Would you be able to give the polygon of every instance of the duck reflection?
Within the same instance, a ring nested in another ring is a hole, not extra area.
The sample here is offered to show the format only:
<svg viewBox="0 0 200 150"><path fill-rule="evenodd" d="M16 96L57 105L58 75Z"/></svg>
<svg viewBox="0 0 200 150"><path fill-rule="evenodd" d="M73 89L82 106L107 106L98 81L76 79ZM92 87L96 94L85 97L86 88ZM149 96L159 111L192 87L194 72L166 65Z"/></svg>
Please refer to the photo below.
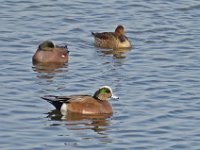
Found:
<svg viewBox="0 0 200 150"><path fill-rule="evenodd" d="M68 126L68 129L73 130L81 130L90 129L98 133L102 132L100 131L104 131L108 128L105 128L110 125L110 123L108 119L109 118L113 115L111 114L106 114L92 115L88 115L80 114L76 113L68 112L66 116L64 116L56 109L49 112L48 113L47 118L51 119L49 120L62 121L66 121L66 126ZM79 125L84 125L84 127L82 126ZM52 126L54 125L53 123Z"/></svg>
<svg viewBox="0 0 200 150"><path fill-rule="evenodd" d="M33 69L33 71L40 73L51 73L58 72L60 68L68 68L68 65L67 64L53 63L49 64L41 63L36 63L38 64L34 64Z"/></svg>
<svg viewBox="0 0 200 150"><path fill-rule="evenodd" d="M126 58L125 53L127 53L127 52L131 50L129 49L117 49L107 50L103 49L105 50L101 50L97 51L100 52L104 55L112 55L114 59L125 59Z"/></svg>
<svg viewBox="0 0 200 150"><path fill-rule="evenodd" d="M37 78L46 79L52 79L54 77L55 73L60 73L64 71L66 71L64 72L68 71L68 65L66 64L52 63L52 64L36 63L38 64L34 64L33 68L32 66L33 71L38 73L37 76Z"/></svg>

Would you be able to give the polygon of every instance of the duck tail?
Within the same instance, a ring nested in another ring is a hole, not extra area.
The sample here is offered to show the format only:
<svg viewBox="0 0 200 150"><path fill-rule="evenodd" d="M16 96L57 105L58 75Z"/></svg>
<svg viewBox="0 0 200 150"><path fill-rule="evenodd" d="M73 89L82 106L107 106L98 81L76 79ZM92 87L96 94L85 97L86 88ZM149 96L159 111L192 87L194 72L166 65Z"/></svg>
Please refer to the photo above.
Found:
<svg viewBox="0 0 200 150"><path fill-rule="evenodd" d="M50 103L58 110L60 110L61 106L62 106L63 102L57 100L57 96L49 95L45 95L47 96L40 97Z"/></svg>

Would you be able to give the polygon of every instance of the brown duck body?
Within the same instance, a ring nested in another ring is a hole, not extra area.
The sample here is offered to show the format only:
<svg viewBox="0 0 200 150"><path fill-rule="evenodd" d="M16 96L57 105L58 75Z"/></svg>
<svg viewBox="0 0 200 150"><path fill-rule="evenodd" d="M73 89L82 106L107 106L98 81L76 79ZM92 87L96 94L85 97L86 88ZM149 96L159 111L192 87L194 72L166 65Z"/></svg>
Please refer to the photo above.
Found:
<svg viewBox="0 0 200 150"><path fill-rule="evenodd" d="M71 103L68 104L67 109L68 111L77 113L88 114L93 114L108 113L112 113L112 107L110 103L108 101L95 99L91 96L87 95L88 96L74 96L74 98L79 99L80 97L81 101L77 100L76 100L73 102L72 100ZM72 99L73 99L73 97L69 98Z"/></svg>

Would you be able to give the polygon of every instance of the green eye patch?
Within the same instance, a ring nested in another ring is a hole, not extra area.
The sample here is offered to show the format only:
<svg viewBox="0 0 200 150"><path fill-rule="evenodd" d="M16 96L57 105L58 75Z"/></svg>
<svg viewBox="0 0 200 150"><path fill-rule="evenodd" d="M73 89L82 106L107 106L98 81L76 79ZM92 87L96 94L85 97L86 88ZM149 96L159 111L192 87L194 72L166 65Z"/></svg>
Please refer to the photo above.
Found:
<svg viewBox="0 0 200 150"><path fill-rule="evenodd" d="M98 92L101 94L110 93L110 90L109 90L105 88L102 89Z"/></svg>

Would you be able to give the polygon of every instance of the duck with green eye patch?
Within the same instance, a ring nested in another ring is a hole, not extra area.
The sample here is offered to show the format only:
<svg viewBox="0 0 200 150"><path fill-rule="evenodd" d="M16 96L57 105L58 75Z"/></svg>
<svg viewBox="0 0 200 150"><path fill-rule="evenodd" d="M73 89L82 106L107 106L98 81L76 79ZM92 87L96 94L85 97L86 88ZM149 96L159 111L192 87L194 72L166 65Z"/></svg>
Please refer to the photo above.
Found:
<svg viewBox="0 0 200 150"><path fill-rule="evenodd" d="M71 112L85 114L101 114L105 113L112 114L113 110L111 104L107 101L111 98L117 99L119 97L114 96L112 90L109 86L104 86L102 87L101 87L95 92L93 96L89 95L80 95L62 96L57 96L49 95L42 97L42 98L46 100L50 103L56 107L56 109L60 110L63 115L67 114L67 112Z"/></svg>

